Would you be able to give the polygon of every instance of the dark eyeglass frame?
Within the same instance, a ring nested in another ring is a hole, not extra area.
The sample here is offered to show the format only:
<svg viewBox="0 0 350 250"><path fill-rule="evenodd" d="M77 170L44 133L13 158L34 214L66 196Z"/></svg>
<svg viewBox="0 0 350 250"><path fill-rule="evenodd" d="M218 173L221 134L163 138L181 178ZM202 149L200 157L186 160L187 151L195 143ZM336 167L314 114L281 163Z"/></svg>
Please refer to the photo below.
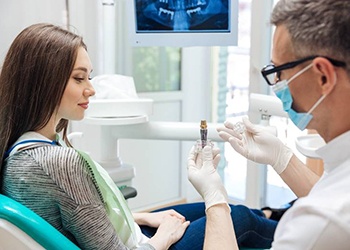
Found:
<svg viewBox="0 0 350 250"><path fill-rule="evenodd" d="M307 57L294 61L283 64L279 66L276 66L272 64L266 65L266 66L262 68L261 72L268 85L275 85L280 79L281 71L284 70L293 68L302 63L307 61L312 60L318 57L322 57L325 58L331 62L334 66L339 67L345 67L346 63L342 61L339 61L325 56L313 55L315 56L311 56ZM276 79L278 80L274 83L271 83L267 76L276 73L277 75Z"/></svg>

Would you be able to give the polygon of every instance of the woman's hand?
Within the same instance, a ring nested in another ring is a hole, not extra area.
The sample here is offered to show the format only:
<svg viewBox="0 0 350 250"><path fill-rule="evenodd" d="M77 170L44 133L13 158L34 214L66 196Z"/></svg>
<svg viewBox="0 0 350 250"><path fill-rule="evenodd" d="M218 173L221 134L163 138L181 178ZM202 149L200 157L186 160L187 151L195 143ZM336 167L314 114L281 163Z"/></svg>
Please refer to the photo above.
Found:
<svg viewBox="0 0 350 250"><path fill-rule="evenodd" d="M160 223L157 231L155 235L150 239L148 243L152 245L155 249L160 250L165 250L169 248L173 244L177 242L183 235L186 229L190 223L189 221L185 221L184 217L180 218L177 216L171 215L171 209L167 211L162 212L158 212L162 214Z"/></svg>
<svg viewBox="0 0 350 250"><path fill-rule="evenodd" d="M159 212L145 213L134 213L133 215L136 223L139 225L149 226L154 228L158 228L162 223L168 216L172 216L177 218L183 221L185 221L185 217L179 213L172 209L168 210L162 211Z"/></svg>

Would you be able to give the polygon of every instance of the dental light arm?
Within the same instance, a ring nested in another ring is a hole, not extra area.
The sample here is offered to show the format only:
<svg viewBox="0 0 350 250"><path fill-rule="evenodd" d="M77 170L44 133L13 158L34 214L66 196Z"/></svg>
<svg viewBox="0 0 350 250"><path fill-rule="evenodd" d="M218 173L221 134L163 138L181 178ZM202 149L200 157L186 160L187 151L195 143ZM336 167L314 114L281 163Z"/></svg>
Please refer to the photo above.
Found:
<svg viewBox="0 0 350 250"><path fill-rule="evenodd" d="M288 115L283 109L282 103L281 102L277 97L273 96L253 93L251 95L250 93L250 98L249 115L251 120L255 122L261 120L262 120L263 125L267 125L269 124L264 121L268 121L271 116L289 117L288 116Z"/></svg>
<svg viewBox="0 0 350 250"><path fill-rule="evenodd" d="M114 129L112 133L115 138L144 139L163 140L195 141L200 138L198 126L198 122L194 123L176 122L146 122L148 123L135 124L131 125L119 126ZM216 128L219 124L208 123L208 137L213 141L223 141L218 135Z"/></svg>

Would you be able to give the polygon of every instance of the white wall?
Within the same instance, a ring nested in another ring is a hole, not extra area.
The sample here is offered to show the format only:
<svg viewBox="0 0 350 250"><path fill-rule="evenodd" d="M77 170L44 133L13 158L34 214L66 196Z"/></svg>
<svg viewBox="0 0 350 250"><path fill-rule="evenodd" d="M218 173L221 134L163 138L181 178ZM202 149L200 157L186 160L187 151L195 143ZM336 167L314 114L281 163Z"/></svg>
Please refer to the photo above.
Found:
<svg viewBox="0 0 350 250"><path fill-rule="evenodd" d="M23 29L32 24L40 22L48 22L60 25L65 25L66 21L66 9L64 0L11 0L12 1L4 0L0 0L0 65L2 63L11 43L14 39Z"/></svg>

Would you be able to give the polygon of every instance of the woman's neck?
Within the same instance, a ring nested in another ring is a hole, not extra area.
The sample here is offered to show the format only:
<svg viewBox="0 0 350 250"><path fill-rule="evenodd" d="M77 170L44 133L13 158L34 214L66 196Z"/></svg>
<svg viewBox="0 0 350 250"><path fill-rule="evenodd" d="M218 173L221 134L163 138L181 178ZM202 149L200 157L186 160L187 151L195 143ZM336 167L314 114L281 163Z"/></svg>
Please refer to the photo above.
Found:
<svg viewBox="0 0 350 250"><path fill-rule="evenodd" d="M34 132L36 132L51 140L55 140L56 138L56 123L51 120L53 119L51 119L46 126L38 130Z"/></svg>
<svg viewBox="0 0 350 250"><path fill-rule="evenodd" d="M55 132L47 131L45 129L41 129L36 131L34 131L42 135L50 140L55 140L56 138L56 134Z"/></svg>

